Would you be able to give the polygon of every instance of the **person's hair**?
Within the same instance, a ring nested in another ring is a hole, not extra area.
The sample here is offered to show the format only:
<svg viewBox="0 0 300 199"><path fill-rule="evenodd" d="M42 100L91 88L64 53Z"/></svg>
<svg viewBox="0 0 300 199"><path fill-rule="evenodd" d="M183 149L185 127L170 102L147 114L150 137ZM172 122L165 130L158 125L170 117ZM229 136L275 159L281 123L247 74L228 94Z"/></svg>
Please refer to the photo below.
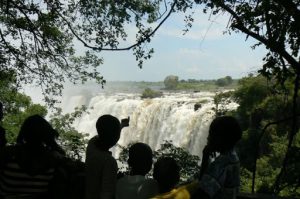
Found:
<svg viewBox="0 0 300 199"><path fill-rule="evenodd" d="M34 145L45 144L46 146L50 139L54 139L57 133L52 127L49 122L45 120L42 116L38 115L33 115L26 118L22 125L17 138L17 143L20 144L28 143Z"/></svg>
<svg viewBox="0 0 300 199"><path fill-rule="evenodd" d="M153 177L156 181L157 180L159 187L159 191L160 193L164 193L169 191L174 188L177 183L179 182L180 176L180 169L176 161L171 157L163 157L159 159L158 159L156 163L154 164Z"/></svg>
<svg viewBox="0 0 300 199"><path fill-rule="evenodd" d="M103 115L99 117L96 123L96 127L99 138L102 144L106 145L104 146L110 148L115 145L118 141L120 137L121 127L120 121L115 117L111 115Z"/></svg>
<svg viewBox="0 0 300 199"><path fill-rule="evenodd" d="M134 143L129 149L129 156L128 163L131 168L131 172L135 175L146 175L151 169L152 165L152 161L153 155L152 150L149 145L148 145L144 143Z"/></svg>
<svg viewBox="0 0 300 199"><path fill-rule="evenodd" d="M242 136L242 132L241 128L239 124L235 118L231 116L222 116L214 119L211 124L209 130L209 135L210 141L214 144L217 151L221 152L225 151L230 150L234 147L236 143L240 140Z"/></svg>

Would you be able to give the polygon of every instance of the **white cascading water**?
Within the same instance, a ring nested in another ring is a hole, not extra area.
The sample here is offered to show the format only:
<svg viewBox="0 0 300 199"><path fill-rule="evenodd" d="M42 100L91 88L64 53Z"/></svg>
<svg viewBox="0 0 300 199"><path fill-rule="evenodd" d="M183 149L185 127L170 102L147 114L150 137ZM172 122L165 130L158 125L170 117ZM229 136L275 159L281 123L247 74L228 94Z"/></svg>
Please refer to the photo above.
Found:
<svg viewBox="0 0 300 199"><path fill-rule="evenodd" d="M185 148L192 154L201 156L203 147L205 146L209 126L214 116L214 111L211 109L214 107L213 100L214 92L199 92L197 93L164 93L164 97L149 99L141 99L140 94L134 93L100 93L94 96L86 95L74 95L65 100L65 105L63 105L65 110L70 110L76 106L85 104L89 109L89 113L84 115L76 122L75 127L81 132L88 133L90 137L97 134L95 126L98 117L104 114L111 114L121 119L130 116L130 126L123 129L118 144L125 146L132 142L140 141L149 144L155 150L159 149L161 144L166 140L172 141L175 146L179 146ZM195 103L201 101L201 107L195 111L194 108ZM113 151L114 155L118 157L119 149L115 148Z"/></svg>

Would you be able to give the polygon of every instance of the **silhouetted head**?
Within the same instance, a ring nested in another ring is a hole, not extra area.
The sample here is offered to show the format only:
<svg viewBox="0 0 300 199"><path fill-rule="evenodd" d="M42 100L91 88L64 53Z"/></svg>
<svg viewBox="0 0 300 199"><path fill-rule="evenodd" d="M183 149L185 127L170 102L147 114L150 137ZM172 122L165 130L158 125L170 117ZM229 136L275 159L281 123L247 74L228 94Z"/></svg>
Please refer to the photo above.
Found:
<svg viewBox="0 0 300 199"><path fill-rule="evenodd" d="M233 149L236 143L241 139L242 133L241 127L235 118L230 116L222 116L214 119L211 124L209 130L208 140L208 144L212 151L223 152Z"/></svg>
<svg viewBox="0 0 300 199"><path fill-rule="evenodd" d="M175 160L171 157L164 157L162 158L161 158L154 164L153 177L156 181L157 180L159 187L159 191L160 193L164 193L169 191L173 189L178 182L179 182L180 176L179 171L180 173L180 169L178 165Z"/></svg>
<svg viewBox="0 0 300 199"><path fill-rule="evenodd" d="M145 175L151 170L152 164L152 160L153 156L152 149L147 144L143 143L134 143L129 149L129 155L128 164L131 168L131 174L134 175Z"/></svg>
<svg viewBox="0 0 300 199"><path fill-rule="evenodd" d="M0 104L0 122L3 118L3 105L1 101Z"/></svg>
<svg viewBox="0 0 300 199"><path fill-rule="evenodd" d="M54 139L57 133L52 127L42 116L38 115L32 115L25 119L25 120L22 125L19 133L17 139L17 143L21 144L25 144L26 143L34 146L41 145L47 145L50 141L48 140L53 139Z"/></svg>
<svg viewBox="0 0 300 199"><path fill-rule="evenodd" d="M117 143L120 137L121 127L120 121L115 117L111 115L103 115L99 117L96 123L96 127L99 138L100 141L102 145L106 145L104 147L109 149Z"/></svg>

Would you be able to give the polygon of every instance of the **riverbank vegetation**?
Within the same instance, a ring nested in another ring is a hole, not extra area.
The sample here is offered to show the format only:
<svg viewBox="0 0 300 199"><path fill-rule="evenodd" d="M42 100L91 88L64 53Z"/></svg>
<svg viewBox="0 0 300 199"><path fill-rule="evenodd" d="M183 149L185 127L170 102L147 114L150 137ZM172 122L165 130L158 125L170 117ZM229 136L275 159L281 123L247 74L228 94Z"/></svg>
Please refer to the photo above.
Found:
<svg viewBox="0 0 300 199"><path fill-rule="evenodd" d="M226 76L222 78L209 80L195 79L190 79L184 80L186 79L180 79L180 81L178 76L170 75L164 79L164 90L187 91L197 92L202 91L216 91L224 89L232 89L236 88L238 80L238 79L233 80L231 76Z"/></svg>
<svg viewBox="0 0 300 199"><path fill-rule="evenodd" d="M219 91L225 89L234 89L237 87L238 79L232 79L232 82L223 84L219 84L217 83L219 79L213 80L200 80L191 79L187 80L181 80L177 86L176 90L191 91L197 92L202 91ZM220 79L222 79L221 77Z"/></svg>
<svg viewBox="0 0 300 199"><path fill-rule="evenodd" d="M229 76L228 76L214 80L204 80L198 79L200 80L192 79L185 80L183 79L179 80L178 76L167 76L163 82L123 82L143 90L141 94L141 98L152 98L161 97L163 92L206 92L204 91L213 92L221 92L224 90L233 90L237 88L239 79L233 79Z"/></svg>

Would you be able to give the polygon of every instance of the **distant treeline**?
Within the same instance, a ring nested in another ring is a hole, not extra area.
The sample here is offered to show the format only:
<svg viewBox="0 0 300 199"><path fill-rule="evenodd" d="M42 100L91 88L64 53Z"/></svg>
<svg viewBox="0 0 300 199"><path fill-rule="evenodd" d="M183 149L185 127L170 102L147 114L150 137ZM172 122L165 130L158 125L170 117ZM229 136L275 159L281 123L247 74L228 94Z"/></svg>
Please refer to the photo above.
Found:
<svg viewBox="0 0 300 199"><path fill-rule="evenodd" d="M212 79L208 80L198 79L200 80L194 79L180 80L181 83L202 83L215 84L219 86L224 86L232 84L234 81L238 81L231 78L233 77L229 76L225 76L225 77L217 79Z"/></svg>

